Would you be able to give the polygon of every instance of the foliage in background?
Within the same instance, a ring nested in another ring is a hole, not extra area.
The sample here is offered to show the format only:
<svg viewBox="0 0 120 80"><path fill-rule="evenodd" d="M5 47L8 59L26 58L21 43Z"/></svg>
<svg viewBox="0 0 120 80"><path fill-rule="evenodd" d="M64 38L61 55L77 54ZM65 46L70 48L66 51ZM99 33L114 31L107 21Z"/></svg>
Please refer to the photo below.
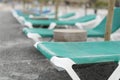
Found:
<svg viewBox="0 0 120 80"><path fill-rule="evenodd" d="M108 1L107 0L103 1L105 0L89 0L89 2L88 2L90 6L90 7L98 9L99 8L107 8L108 4Z"/></svg>
<svg viewBox="0 0 120 80"><path fill-rule="evenodd" d="M96 0L96 1L93 5L94 8L107 8L108 4L108 2L100 1L101 0Z"/></svg>

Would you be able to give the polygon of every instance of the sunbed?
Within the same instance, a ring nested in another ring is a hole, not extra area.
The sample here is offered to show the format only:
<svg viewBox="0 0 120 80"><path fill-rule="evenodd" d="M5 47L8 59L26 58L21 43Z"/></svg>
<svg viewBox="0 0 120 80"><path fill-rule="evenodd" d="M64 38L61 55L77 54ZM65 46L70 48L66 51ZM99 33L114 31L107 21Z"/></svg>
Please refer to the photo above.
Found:
<svg viewBox="0 0 120 80"><path fill-rule="evenodd" d="M36 14L24 13L20 10L12 10L12 15L17 19L20 24L21 22L21 20L28 19L30 19L30 16L46 16L48 15L51 16L55 14L51 13L44 14L44 12L41 14Z"/></svg>
<svg viewBox="0 0 120 80"><path fill-rule="evenodd" d="M96 15L89 15L81 17L74 19L66 19L68 20L64 19L61 20L61 19L56 20L56 19L42 20L26 20L25 22L25 26L30 27L28 28L33 28L33 26L34 26L38 25L36 26L40 25L44 25L49 26L53 23L57 25L54 26L59 25L75 25L75 23L83 23L91 21L96 19Z"/></svg>
<svg viewBox="0 0 120 80"><path fill-rule="evenodd" d="M38 15L45 14L49 14L51 11L51 9L43 9L41 13L40 9L36 8L32 8L34 9L29 9L28 11L33 13L34 14Z"/></svg>
<svg viewBox="0 0 120 80"><path fill-rule="evenodd" d="M55 14L54 13L50 13L50 14L38 16L29 16L28 20L29 19L39 19L37 20L46 19L55 19ZM62 15L58 15L58 18L64 19L69 18L76 15L75 14L74 12L70 12Z"/></svg>
<svg viewBox="0 0 120 80"><path fill-rule="evenodd" d="M64 69L69 74L72 79L73 80L81 80L78 76L76 72L74 71L73 66L73 65L80 64L97 63L105 62L109 62L114 61L119 63L120 59L120 41L111 41L107 42L108 41L104 42L37 42L35 45L36 49L40 51L40 53L42 53L49 61L50 59L50 62L56 66L56 67ZM120 78L120 67L118 64L118 67L116 69L112 74L108 80L119 80Z"/></svg>
<svg viewBox="0 0 120 80"><path fill-rule="evenodd" d="M24 24L29 27L28 23L34 25L38 25L36 26L43 24L41 23L45 22L50 24L50 20L52 23L52 21L56 21L54 15L52 15L48 14L48 15L34 16L33 17L29 16L30 17L23 16L19 17L19 22L20 20L21 24ZM69 12L71 13L67 13L59 16L58 18L61 19L65 19L75 16L75 13L73 12Z"/></svg>
<svg viewBox="0 0 120 80"><path fill-rule="evenodd" d="M33 39L34 40L38 41L37 38L41 38L42 36L42 38L47 37L51 37L52 39L54 32L54 30L53 29L49 30L51 29L33 29L35 28L32 29L27 28L23 29L23 30L28 37ZM87 36L90 37L104 37L105 31L106 21L106 17L100 22L101 23L94 28L89 30L87 30ZM120 14L120 8L115 8L114 10L114 14L112 28L112 33L119 29L120 27L120 21L119 23L120 17L119 12Z"/></svg>
<svg viewBox="0 0 120 80"><path fill-rule="evenodd" d="M19 16L23 16L27 18L28 16L29 18L29 14L22 13L24 12L21 10L19 10L15 9L17 10L12 10L13 17L15 13L16 14ZM46 10L41 13L43 14L36 14L35 10L33 13L30 13L36 16L39 16L47 13L47 12L51 12L47 10ZM28 12L29 13L32 11ZM49 14L50 13L48 13L48 14Z"/></svg>

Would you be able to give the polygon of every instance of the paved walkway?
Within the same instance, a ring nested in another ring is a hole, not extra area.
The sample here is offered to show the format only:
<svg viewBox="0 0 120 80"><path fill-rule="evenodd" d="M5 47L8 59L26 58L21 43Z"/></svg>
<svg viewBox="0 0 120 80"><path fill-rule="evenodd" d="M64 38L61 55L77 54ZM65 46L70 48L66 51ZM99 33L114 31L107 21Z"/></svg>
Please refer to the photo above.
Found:
<svg viewBox="0 0 120 80"><path fill-rule="evenodd" d="M43 57L33 46L33 41L28 39L27 38L22 32L22 28L23 28L12 16L10 13L11 12L0 12L0 80L38 80L36 79L43 80L64 80L63 77L66 73L62 75L53 68L46 58ZM65 78L67 76L66 74ZM60 79L55 79L58 78ZM54 76L56 77L53 77Z"/></svg>
<svg viewBox="0 0 120 80"><path fill-rule="evenodd" d="M33 46L33 41L27 38L22 32L23 27L13 18L10 12L6 11L2 12L0 12L0 80L71 80L65 71L60 72L56 71L56 69L50 64L48 60L37 51ZM82 80L106 80L106 78L110 75L114 68L115 68L116 64L112 63L109 63L105 64L96 64L89 67L80 66L83 68L81 69L79 69L81 76Z"/></svg>

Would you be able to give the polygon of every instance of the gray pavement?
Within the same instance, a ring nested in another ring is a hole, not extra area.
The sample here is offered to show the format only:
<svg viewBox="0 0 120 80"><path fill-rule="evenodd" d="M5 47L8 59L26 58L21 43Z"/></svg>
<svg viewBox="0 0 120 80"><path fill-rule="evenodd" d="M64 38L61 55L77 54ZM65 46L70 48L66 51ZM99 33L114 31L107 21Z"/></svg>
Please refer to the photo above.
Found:
<svg viewBox="0 0 120 80"><path fill-rule="evenodd" d="M23 27L13 18L10 12L4 11L5 12L0 12L0 80L71 80L67 73L64 71L58 72L43 55L38 52L33 46L33 41L27 38L22 32ZM81 69L77 70L81 76L82 80L106 80L108 77L110 75L117 65L118 64L112 63L108 63L106 64L103 63L99 64L94 64L88 67L81 65Z"/></svg>

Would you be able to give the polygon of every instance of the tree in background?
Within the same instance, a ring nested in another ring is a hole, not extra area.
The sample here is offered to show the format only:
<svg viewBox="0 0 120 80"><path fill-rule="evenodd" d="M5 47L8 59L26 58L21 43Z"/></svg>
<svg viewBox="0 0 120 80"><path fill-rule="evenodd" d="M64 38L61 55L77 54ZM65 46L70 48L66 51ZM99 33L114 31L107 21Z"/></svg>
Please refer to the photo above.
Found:
<svg viewBox="0 0 120 80"><path fill-rule="evenodd" d="M116 0L115 6L118 7L120 7L120 0Z"/></svg>
<svg viewBox="0 0 120 80"><path fill-rule="evenodd" d="M89 0L89 2L88 2L91 7L94 8L94 13L97 14L97 9L102 8L107 8L108 4L107 1L97 0Z"/></svg>

